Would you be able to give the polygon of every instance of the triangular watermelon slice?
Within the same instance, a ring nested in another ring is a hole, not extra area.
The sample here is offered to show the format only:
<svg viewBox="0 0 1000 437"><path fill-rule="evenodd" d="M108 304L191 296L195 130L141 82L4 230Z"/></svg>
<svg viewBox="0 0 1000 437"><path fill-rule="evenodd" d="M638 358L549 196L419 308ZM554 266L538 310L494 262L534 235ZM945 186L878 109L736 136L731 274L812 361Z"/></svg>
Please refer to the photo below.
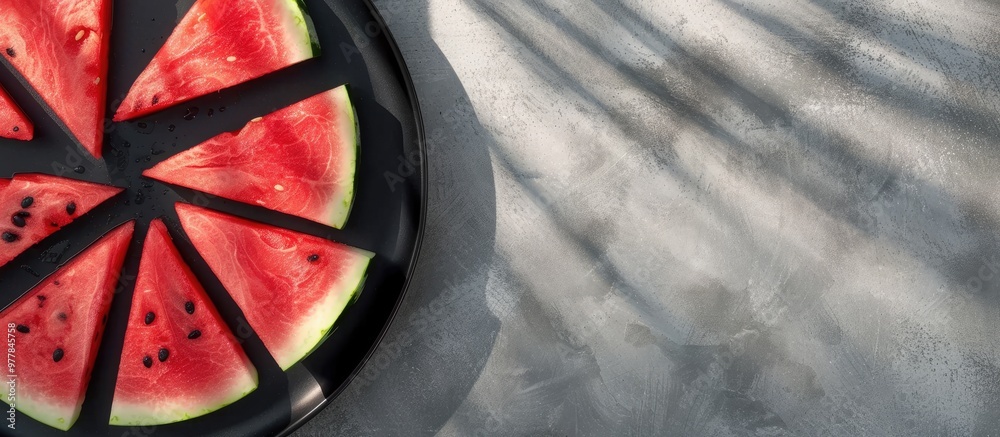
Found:
<svg viewBox="0 0 1000 437"><path fill-rule="evenodd" d="M5 57L38 93L84 148L97 158L101 157L106 100L108 55L112 5L112 0L0 0L0 56Z"/></svg>
<svg viewBox="0 0 1000 437"><path fill-rule="evenodd" d="M143 116L174 105L254 79L313 57L318 44L309 29L309 19L301 0L197 0L180 22L147 67L136 80L114 117L115 122Z"/></svg>
<svg viewBox="0 0 1000 437"><path fill-rule="evenodd" d="M322 93L250 122L237 133L224 133L173 157L143 172L145 176L245 203L254 204L338 228L343 226L349 214L354 198L354 182L357 154L357 128L355 115L346 87L342 86Z"/></svg>
<svg viewBox="0 0 1000 437"><path fill-rule="evenodd" d="M240 399L257 388L258 374L211 302L203 289L174 246L163 222L158 219L152 222L145 241L128 323L111 413L110 424L143 426L166 424L200 416L215 411Z"/></svg>
<svg viewBox="0 0 1000 437"><path fill-rule="evenodd" d="M0 87L0 124L0 137L8 138L27 141L33 138L34 127L14 101L2 87Z"/></svg>
<svg viewBox="0 0 1000 437"><path fill-rule="evenodd" d="M30 247L89 211L96 206L122 191L120 188L54 176L39 174L19 174L10 179L0 179L0 265L5 264Z"/></svg>
<svg viewBox="0 0 1000 437"><path fill-rule="evenodd" d="M14 400L17 410L47 425L67 431L78 419L121 268L133 233L134 223L130 221L112 231L54 273L0 314L0 321L7 329L8 343L13 343L12 362L16 367L16 396ZM9 403L9 396L2 397Z"/></svg>
<svg viewBox="0 0 1000 437"><path fill-rule="evenodd" d="M247 320L281 368L287 369L310 353L328 336L334 323L363 284L372 253L321 238L240 218L187 204L177 203L176 208L184 230L198 251L242 310Z"/></svg>

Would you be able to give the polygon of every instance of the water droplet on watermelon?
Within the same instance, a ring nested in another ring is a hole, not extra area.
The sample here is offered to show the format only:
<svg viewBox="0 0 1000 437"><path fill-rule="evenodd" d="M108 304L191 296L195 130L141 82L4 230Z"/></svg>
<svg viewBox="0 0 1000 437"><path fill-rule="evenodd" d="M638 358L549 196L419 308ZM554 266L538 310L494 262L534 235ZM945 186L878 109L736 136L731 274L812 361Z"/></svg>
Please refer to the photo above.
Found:
<svg viewBox="0 0 1000 437"><path fill-rule="evenodd" d="M209 108L207 112L207 116L212 117L214 113L214 109L210 108Z"/></svg>
<svg viewBox="0 0 1000 437"><path fill-rule="evenodd" d="M144 122L141 122L136 125L141 129L146 129L148 125L148 124Z"/></svg>
<svg viewBox="0 0 1000 437"><path fill-rule="evenodd" d="M137 191L135 198L135 204L139 205L143 203L144 203L145 197L145 196L142 190L141 189Z"/></svg>
<svg viewBox="0 0 1000 437"><path fill-rule="evenodd" d="M69 215L71 215L75 214L77 207L76 203L72 201L66 206L66 210Z"/></svg>
<svg viewBox="0 0 1000 437"><path fill-rule="evenodd" d="M144 322L147 325L151 324L155 319L155 315L154 313L150 311L145 316Z"/></svg>
<svg viewBox="0 0 1000 437"><path fill-rule="evenodd" d="M146 368L150 368L153 364L152 358L151 357L147 355L148 356L144 356L142 360L143 364Z"/></svg>
<svg viewBox="0 0 1000 437"><path fill-rule="evenodd" d="M161 149L155 149L151 151L152 156L153 155L159 155L165 152Z"/></svg>
<svg viewBox="0 0 1000 437"><path fill-rule="evenodd" d="M187 109L187 113L183 116L183 119L189 121L194 119L198 114L200 110L196 107L191 107Z"/></svg>
<svg viewBox="0 0 1000 437"><path fill-rule="evenodd" d="M23 208L27 208L31 206L32 205L34 200L33 197L29 196L22 199L21 203L21 207Z"/></svg>
<svg viewBox="0 0 1000 437"><path fill-rule="evenodd" d="M188 301L184 303L185 311L189 314L193 314L195 310L194 302Z"/></svg>
<svg viewBox="0 0 1000 437"><path fill-rule="evenodd" d="M165 348L161 348L158 353L158 358L160 362L164 362L168 359L169 355L169 351Z"/></svg>
<svg viewBox="0 0 1000 437"><path fill-rule="evenodd" d="M23 217L16 214L12 216L11 220L13 224L17 227L22 227L26 226L26 222L24 218Z"/></svg>
<svg viewBox="0 0 1000 437"><path fill-rule="evenodd" d="M168 126L168 130L169 132L173 132L176 128L176 126L171 124L171 125Z"/></svg>
<svg viewBox="0 0 1000 437"><path fill-rule="evenodd" d="M52 357L54 362L58 362L62 360L64 356L64 352L61 348L57 348L53 353Z"/></svg>
<svg viewBox="0 0 1000 437"><path fill-rule="evenodd" d="M16 241L20 238L17 234L7 231L5 231L0 237L1 238L6 242L11 243Z"/></svg>
<svg viewBox="0 0 1000 437"><path fill-rule="evenodd" d="M319 260L319 255L317 254L310 254L307 259L310 263L314 263Z"/></svg>
<svg viewBox="0 0 1000 437"><path fill-rule="evenodd" d="M142 48L144 49L141 49L141 52L144 53L146 52L146 49Z"/></svg>
<svg viewBox="0 0 1000 437"><path fill-rule="evenodd" d="M7 55L11 57L15 57L16 55L15 50L11 47L12 48L7 48L6 51Z"/></svg>
<svg viewBox="0 0 1000 437"><path fill-rule="evenodd" d="M79 173L77 174L82 174L86 171L85 167L81 166L78 166L74 168L74 172Z"/></svg>
<svg viewBox="0 0 1000 437"><path fill-rule="evenodd" d="M126 142L122 145L126 148L130 148L131 144L128 142Z"/></svg>
<svg viewBox="0 0 1000 437"><path fill-rule="evenodd" d="M198 338L202 335L201 334L200 330L194 330L189 333L188 338L193 340Z"/></svg>
<svg viewBox="0 0 1000 437"><path fill-rule="evenodd" d="M220 114L221 112L225 112L226 111L226 107L224 106L220 107L219 110Z"/></svg>
<svg viewBox="0 0 1000 437"><path fill-rule="evenodd" d="M30 328L25 325L21 324L18 324L16 328L17 331L25 334L30 333Z"/></svg>

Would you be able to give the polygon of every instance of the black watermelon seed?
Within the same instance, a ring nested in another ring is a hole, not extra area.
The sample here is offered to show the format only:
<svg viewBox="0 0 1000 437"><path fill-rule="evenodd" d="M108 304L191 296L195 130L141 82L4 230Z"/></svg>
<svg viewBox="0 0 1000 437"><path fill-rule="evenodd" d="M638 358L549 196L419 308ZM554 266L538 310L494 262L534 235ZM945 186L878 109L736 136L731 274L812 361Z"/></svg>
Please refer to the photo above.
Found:
<svg viewBox="0 0 1000 437"><path fill-rule="evenodd" d="M155 314L151 311L146 314L144 322L147 325L151 324L155 319Z"/></svg>
<svg viewBox="0 0 1000 437"><path fill-rule="evenodd" d="M14 126L13 128L13 132L18 132L20 130L18 126Z"/></svg>
<svg viewBox="0 0 1000 437"><path fill-rule="evenodd" d="M164 362L168 359L169 355L169 351L165 348L161 348L158 354L158 358L160 362Z"/></svg>
<svg viewBox="0 0 1000 437"><path fill-rule="evenodd" d="M12 216L11 220L14 225L18 227L22 227L26 226L26 222L24 218L24 217L21 216L16 214Z"/></svg>
<svg viewBox="0 0 1000 437"><path fill-rule="evenodd" d="M20 332L26 334L30 332L30 329L26 325L20 324L15 328Z"/></svg>
<svg viewBox="0 0 1000 437"><path fill-rule="evenodd" d="M152 105L154 105L158 104L159 100L158 96L154 96L152 99Z"/></svg>
<svg viewBox="0 0 1000 437"><path fill-rule="evenodd" d="M65 313L61 312L57 315L57 317L60 321L64 321L67 320L67 316Z"/></svg>
<svg viewBox="0 0 1000 437"><path fill-rule="evenodd" d="M314 263L319 260L319 255L317 254L311 254L307 259L309 262Z"/></svg>
<svg viewBox="0 0 1000 437"><path fill-rule="evenodd" d="M31 217L31 214L27 211L21 210L14 214L17 216L24 217L22 218L27 218Z"/></svg>
<svg viewBox="0 0 1000 437"><path fill-rule="evenodd" d="M193 303L194 302L188 301L184 303L185 311L189 314L193 314L195 310L195 307Z"/></svg>
<svg viewBox="0 0 1000 437"><path fill-rule="evenodd" d="M188 336L189 339L196 339L200 337L202 335L201 334L200 330L194 330L190 332Z"/></svg>
<svg viewBox="0 0 1000 437"><path fill-rule="evenodd" d="M57 280L55 280L54 283L54 285L58 286L61 285L61 282Z"/></svg>
<svg viewBox="0 0 1000 437"><path fill-rule="evenodd" d="M148 356L144 356L142 361L144 366L147 368L152 368L150 367L154 364L151 357L147 355Z"/></svg>
<svg viewBox="0 0 1000 437"><path fill-rule="evenodd" d="M58 362L61 361L64 356L64 352L61 348L57 348L53 353L52 357L54 362Z"/></svg>
<svg viewBox="0 0 1000 437"><path fill-rule="evenodd" d="M42 295L38 295L37 298L40 301L44 301L48 298L46 296Z"/></svg>
<svg viewBox="0 0 1000 437"><path fill-rule="evenodd" d="M76 203L71 201L66 207L66 210L69 215L73 215L75 212L77 207Z"/></svg>
<svg viewBox="0 0 1000 437"><path fill-rule="evenodd" d="M54 222L50 222L50 226L53 227L57 227L59 226L58 223Z"/></svg>
<svg viewBox="0 0 1000 437"><path fill-rule="evenodd" d="M7 48L6 51L7 55L11 57L15 57L16 55L15 50L11 47L12 48Z"/></svg>
<svg viewBox="0 0 1000 437"><path fill-rule="evenodd" d="M28 197L23 198L21 202L21 206L22 208L26 208L30 207L33 203L34 199L30 196L26 196Z"/></svg>
<svg viewBox="0 0 1000 437"><path fill-rule="evenodd" d="M0 237L1 238L5 241L9 243L15 242L20 238L17 234L9 232L10 231L5 231Z"/></svg>

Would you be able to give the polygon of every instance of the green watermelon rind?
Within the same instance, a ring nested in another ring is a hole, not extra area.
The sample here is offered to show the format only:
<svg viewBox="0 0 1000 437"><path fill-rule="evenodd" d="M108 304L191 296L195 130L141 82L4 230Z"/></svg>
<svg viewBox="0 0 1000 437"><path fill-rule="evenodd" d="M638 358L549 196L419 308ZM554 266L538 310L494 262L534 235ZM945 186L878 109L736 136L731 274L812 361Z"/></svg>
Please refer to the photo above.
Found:
<svg viewBox="0 0 1000 437"><path fill-rule="evenodd" d="M252 374L252 383L245 386L235 386L233 392L216 404L193 411L188 411L180 406L173 408L174 412L168 412L169 408L159 408L155 411L150 412L143 406L128 407L123 405L118 407L119 414L110 416L109 424L115 426L152 426L163 425L185 421L215 412L232 404L242 399L257 389L259 385L259 376L253 366L248 366ZM137 412L130 414L123 414L123 411L133 410Z"/></svg>
<svg viewBox="0 0 1000 437"><path fill-rule="evenodd" d="M360 141L359 126L356 111L351 100L347 85L343 85L331 91L335 102L334 107L340 108L344 111L338 119L345 123L335 128L337 132L351 132L350 145L345 141L330 146L342 152L345 163L345 171L343 179L347 181L342 188L344 189L344 196L339 200L334 200L327 208L328 225L341 230L346 223L352 209L355 198L355 183L357 167L357 161L360 151Z"/></svg>
<svg viewBox="0 0 1000 437"><path fill-rule="evenodd" d="M300 326L297 335L292 338L303 338L302 348L292 350L283 355L279 355L272 351L272 356L284 372L305 358L322 345L327 338L333 333L336 323L350 305L354 302L364 286L374 253L361 249L351 248L352 252L359 257L350 274L346 274L332 286L327 294L329 302L325 302L317 307L324 307L328 309L327 317L305 317L309 322ZM349 287L351 291L338 293L338 291Z"/></svg>
<svg viewBox="0 0 1000 437"><path fill-rule="evenodd" d="M299 28L304 34L304 40L301 48L304 52L307 47L312 57L317 57L321 55L321 49L314 23L303 0L285 0L285 4L292 20L295 26Z"/></svg>

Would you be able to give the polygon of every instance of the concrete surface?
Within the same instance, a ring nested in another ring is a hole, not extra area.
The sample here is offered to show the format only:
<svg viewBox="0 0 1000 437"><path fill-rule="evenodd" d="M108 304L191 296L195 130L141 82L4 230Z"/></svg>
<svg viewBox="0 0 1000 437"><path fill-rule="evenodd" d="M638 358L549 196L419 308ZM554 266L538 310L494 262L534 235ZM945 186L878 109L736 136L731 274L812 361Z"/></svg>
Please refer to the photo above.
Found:
<svg viewBox="0 0 1000 437"><path fill-rule="evenodd" d="M415 283L387 340L358 382L296 435L616 435L776 436L781 435L997 435L1000 428L1000 206L1000 2L976 0L675 0L380 0L381 7L415 77L430 136L428 234Z"/></svg>

